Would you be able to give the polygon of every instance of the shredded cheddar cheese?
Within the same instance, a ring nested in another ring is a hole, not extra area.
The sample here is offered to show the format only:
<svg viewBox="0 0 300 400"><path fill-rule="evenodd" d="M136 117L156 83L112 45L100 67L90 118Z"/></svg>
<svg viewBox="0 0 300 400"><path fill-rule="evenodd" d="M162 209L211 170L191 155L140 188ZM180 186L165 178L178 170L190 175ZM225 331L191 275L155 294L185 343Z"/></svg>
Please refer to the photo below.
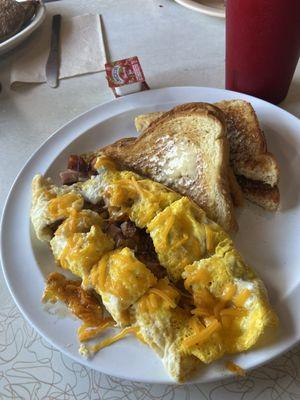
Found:
<svg viewBox="0 0 300 400"><path fill-rule="evenodd" d="M232 324L232 317L227 315L222 315L221 314L220 319L222 326L225 330L229 330L231 328Z"/></svg>
<svg viewBox="0 0 300 400"><path fill-rule="evenodd" d="M149 301L150 305L153 310L157 309L158 305L157 296L156 298L155 293L153 294L154 293L150 293L149 297Z"/></svg>
<svg viewBox="0 0 300 400"><path fill-rule="evenodd" d="M205 342L212 336L212 334L216 332L221 329L221 325L220 322L215 319L206 327L200 331L198 331L194 334L188 337L183 340L182 344L185 349L187 349L195 345L203 344Z"/></svg>
<svg viewBox="0 0 300 400"><path fill-rule="evenodd" d="M206 269L202 268L192 274L185 280L184 285L186 289L189 289L192 285L194 283L200 283L204 285L206 285L210 282L211 278L210 274L209 273Z"/></svg>
<svg viewBox="0 0 300 400"><path fill-rule="evenodd" d="M71 210L77 207L80 207L80 205L83 205L83 200L81 196L75 193L72 192L53 198L49 201L48 208L50 215L54 218L62 218L66 217L70 214Z"/></svg>
<svg viewBox="0 0 300 400"><path fill-rule="evenodd" d="M213 295L207 288L198 289L196 293L194 293L194 302L196 305L195 309L191 310L191 314L203 318L207 321L217 319L224 328L228 329L232 323L232 318L241 318L247 315L247 310L242 307L243 304L250 294L250 292L242 291L239 296L234 297L237 289L233 283L229 283L224 287L222 295L218 298ZM185 284L186 288L194 283L206 285L211 278L206 269L199 269L197 272L191 275L186 279Z"/></svg>
<svg viewBox="0 0 300 400"><path fill-rule="evenodd" d="M143 181L141 180L137 181L133 176L129 178L123 178L118 180L110 186L110 204L113 206L126 206L129 200L135 200L139 198L142 199L151 197L152 199L153 195L150 191L143 187Z"/></svg>
<svg viewBox="0 0 300 400"><path fill-rule="evenodd" d="M86 273L88 273L93 265L100 259L104 252L110 250L112 246L112 242L102 231L98 225L91 226L90 232L86 233L75 233L68 238L59 260L63 268L69 269L74 273L82 277Z"/></svg>
<svg viewBox="0 0 300 400"><path fill-rule="evenodd" d="M227 308L220 311L220 315L223 316L239 317L244 316L248 313L247 312L245 309L239 308Z"/></svg>
<svg viewBox="0 0 300 400"><path fill-rule="evenodd" d="M151 288L149 291L149 293L152 293L157 295L167 302L168 304L171 308L175 308L176 307L176 303L163 291L157 288Z"/></svg>
<svg viewBox="0 0 300 400"><path fill-rule="evenodd" d="M123 338L129 334L133 334L139 339L143 342L143 339L139 332L138 328L134 327L127 327L122 330L122 331L111 337L104 340L97 344L88 346L86 345L81 345L79 351L81 354L86 355L93 355L97 352L105 347L109 346L117 341L121 340Z"/></svg>
<svg viewBox="0 0 300 400"><path fill-rule="evenodd" d="M198 316L207 316L211 315L211 314L209 310L205 308L198 307L196 308L192 310L191 309L191 314Z"/></svg>
<svg viewBox="0 0 300 400"><path fill-rule="evenodd" d="M206 247L208 252L212 252L213 251L215 246L214 241L214 235L212 229L207 225L205 225L206 241Z"/></svg>
<svg viewBox="0 0 300 400"><path fill-rule="evenodd" d="M178 240L178 242L173 245L172 248L173 249L175 250L176 249L184 244L188 241L189 237L187 234L183 234L183 235L182 239Z"/></svg>
<svg viewBox="0 0 300 400"><path fill-rule="evenodd" d="M216 300L214 296L212 295L208 289L204 288L205 289L200 289L195 296L194 301L195 299L195 304L197 307L199 306L203 307L201 306L212 308L215 306Z"/></svg>
<svg viewBox="0 0 300 400"><path fill-rule="evenodd" d="M228 283L225 287L223 293L221 297L222 301L226 302L231 301L236 292L236 286L234 284L230 283Z"/></svg>
<svg viewBox="0 0 300 400"><path fill-rule="evenodd" d="M213 309L213 312L216 317L220 317L218 316L222 313L221 312L225 306L226 303L224 301L221 301L217 302Z"/></svg>
<svg viewBox="0 0 300 400"><path fill-rule="evenodd" d="M115 322L111 319L104 319L99 325L92 327L85 323L78 328L77 333L78 338L80 342L82 342L87 341L94 338L104 331L108 328L114 326Z"/></svg>
<svg viewBox="0 0 300 400"><path fill-rule="evenodd" d="M124 306L129 306L131 302L135 301L137 296L139 297L143 295L149 287L156 284L157 281L155 277L147 267L135 257L133 250L126 247L117 249L105 254L97 264L93 267L90 278L92 284L96 291L102 295L105 294L110 294L118 298L118 301Z"/></svg>
<svg viewBox="0 0 300 400"><path fill-rule="evenodd" d="M131 181L134 188L141 198L145 196L151 197L154 195L151 192L143 187L143 181L138 181L133 177L131 177Z"/></svg>
<svg viewBox="0 0 300 400"><path fill-rule="evenodd" d="M197 334L201 332L205 327L197 317L194 317L190 318L190 325L195 334Z"/></svg>
<svg viewBox="0 0 300 400"><path fill-rule="evenodd" d="M226 368L230 371L237 374L237 375L242 376L244 377L246 374L244 370L239 366L231 361L228 361L226 364Z"/></svg>
<svg viewBox="0 0 300 400"><path fill-rule="evenodd" d="M162 242L166 245L168 241L168 236L173 225L174 225L175 219L173 214L170 214L170 216L167 221L165 225L161 234L162 234Z"/></svg>
<svg viewBox="0 0 300 400"><path fill-rule="evenodd" d="M94 165L94 166L96 169L100 169L102 167L106 168L105 169L114 171L117 169L114 161L108 157L104 156L99 156L101 157L97 157L96 161Z"/></svg>
<svg viewBox="0 0 300 400"><path fill-rule="evenodd" d="M241 293L236 296L233 300L234 305L237 307L242 307L250 296L251 294L251 293L249 289L245 289L241 291Z"/></svg>

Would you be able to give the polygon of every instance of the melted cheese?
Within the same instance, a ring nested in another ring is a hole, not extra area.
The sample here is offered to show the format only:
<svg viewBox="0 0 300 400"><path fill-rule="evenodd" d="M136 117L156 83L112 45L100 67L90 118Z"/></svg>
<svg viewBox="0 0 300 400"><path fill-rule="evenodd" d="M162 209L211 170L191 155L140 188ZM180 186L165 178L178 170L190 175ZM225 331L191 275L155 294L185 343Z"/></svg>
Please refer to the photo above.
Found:
<svg viewBox="0 0 300 400"><path fill-rule="evenodd" d="M105 191L105 195L108 200L110 207L117 207L124 213L128 214L129 218L140 228L145 228L147 225L155 216L158 213L180 197L179 195L158 183L147 179L143 179L135 173L128 171L120 171L108 180L108 185Z"/></svg>
<svg viewBox="0 0 300 400"><path fill-rule="evenodd" d="M214 333L221 329L221 325L220 322L215 319L206 327L201 330L197 329L196 332L192 335L186 338L182 341L182 346L186 349L187 349L197 344L198 345L203 343L207 341L212 335Z"/></svg>
<svg viewBox="0 0 300 400"><path fill-rule="evenodd" d="M213 315L217 317L219 317L219 316L221 312L224 308L226 303L224 301L221 301L217 302L215 306L213 308Z"/></svg>
<svg viewBox="0 0 300 400"><path fill-rule="evenodd" d="M200 284L206 285L210 282L211 278L211 276L208 270L203 268L202 268L198 270L193 274L192 274L184 281L184 285L186 289L189 289L193 283L197 282L198 283L202 283Z"/></svg>
<svg viewBox="0 0 300 400"><path fill-rule="evenodd" d="M84 324L79 327L77 331L77 335L80 342L84 342L94 338L104 331L110 327L113 327L115 323L112 319L104 319L99 325L95 326L94 327L87 324Z"/></svg>
<svg viewBox="0 0 300 400"><path fill-rule="evenodd" d="M212 252L214 250L215 246L215 239L214 234L211 228L206 223L205 227L206 239L206 244L207 250L208 252Z"/></svg>
<svg viewBox="0 0 300 400"><path fill-rule="evenodd" d="M240 307L244 306L245 303L249 297L250 297L251 293L249 289L243 289L233 300L233 302L236 307Z"/></svg>
<svg viewBox="0 0 300 400"><path fill-rule="evenodd" d="M168 219L162 229L161 233L161 237L162 241L161 246L164 246L166 249L168 246L168 236L172 227L173 227L175 220L174 215L172 214L170 214Z"/></svg>
<svg viewBox="0 0 300 400"><path fill-rule="evenodd" d="M58 219L67 217L71 213L72 209L81 208L83 204L83 200L81 196L75 193L71 192L66 194L53 198L49 201L48 208L51 217Z"/></svg>
<svg viewBox="0 0 300 400"><path fill-rule="evenodd" d="M165 279L160 279L156 285L148 290L148 291L139 301L139 308L143 313L154 312L158 309L176 308L178 302L181 296L179 291L169 283L168 278L163 278Z"/></svg>
<svg viewBox="0 0 300 400"><path fill-rule="evenodd" d="M199 290L198 290L194 297L194 301L196 306L201 306L213 308L215 306L216 302L216 300L214 296L210 293L208 289L204 288Z"/></svg>
<svg viewBox="0 0 300 400"><path fill-rule="evenodd" d="M89 234L80 233L76 233L69 237L67 241L67 244L64 249L60 258L60 261L63 268L67 269L72 263L76 264L80 262L83 269L88 269L92 267L99 259L103 253L103 243L101 243L101 238L102 240L104 235L99 226L92 226Z"/></svg>
<svg viewBox="0 0 300 400"><path fill-rule="evenodd" d="M231 361L228 361L226 364L226 368L230 371L237 374L237 375L241 376L245 376L246 374L244 370L239 366Z"/></svg>
<svg viewBox="0 0 300 400"><path fill-rule="evenodd" d="M156 284L156 278L147 267L136 258L133 251L127 247L122 249L116 249L104 255L100 261L92 268L90 275L90 282L96 292L100 294L104 305L119 326L127 326L130 322L130 318L129 307L135 303L141 297L145 294L150 287Z"/></svg>
<svg viewBox="0 0 300 400"><path fill-rule="evenodd" d="M189 323L190 326L194 333L195 334L197 334L201 332L205 327L198 318L195 317L191 317Z"/></svg>
<svg viewBox="0 0 300 400"><path fill-rule="evenodd" d="M143 341L142 337L139 333L139 329L135 327L127 327L122 330L122 331L115 335L109 338L105 339L99 343L98 344L89 346L83 345L80 346L79 351L83 356L89 356L93 355L97 352L105 347L109 346L115 342L120 340L129 334L134 334L139 340Z"/></svg>
<svg viewBox="0 0 300 400"><path fill-rule="evenodd" d="M104 168L108 170L113 171L117 170L117 167L115 163L111 158L104 156L99 156L101 157L97 157L96 161L94 164L94 168L97 169Z"/></svg>
<svg viewBox="0 0 300 400"><path fill-rule="evenodd" d="M171 308L175 308L176 307L176 303L166 294L166 292L157 288L151 288L149 291L149 293L151 293L155 294L159 296L167 302Z"/></svg>
<svg viewBox="0 0 300 400"><path fill-rule="evenodd" d="M211 315L211 312L206 308L202 307L198 307L196 308L192 310L191 309L191 314L198 316L207 316Z"/></svg>
<svg viewBox="0 0 300 400"><path fill-rule="evenodd" d="M221 297L222 301L226 302L231 301L236 292L236 285L232 284L233 283L228 283L225 287L223 291L223 293Z"/></svg>
<svg viewBox="0 0 300 400"><path fill-rule="evenodd" d="M247 311L245 309L239 308L226 308L221 310L220 313L221 316L228 316L240 318L241 317L247 315Z"/></svg>
<svg viewBox="0 0 300 400"><path fill-rule="evenodd" d="M95 280L98 290L102 293L110 293L124 301L129 299L140 290L144 291L144 286L155 284L156 280L152 274L134 255L133 251L127 248L118 249L104 256L100 261L98 265L98 272L97 279Z"/></svg>
<svg viewBox="0 0 300 400"><path fill-rule="evenodd" d="M226 326L228 326L228 318L234 318L232 317L240 318L247 315L246 309L241 308L251 293L248 289L243 290L239 295L234 298L234 296L237 290L236 285L229 283L225 285L222 295L219 299L213 296L208 289L204 288L197 291L197 295L195 297L195 303L199 306L190 312L193 314L202 317L217 318L223 326L223 321ZM203 268L201 268L193 274L188 277L185 282L186 288L189 288L192 284L196 282L199 284L207 285L212 278L207 270ZM231 307L225 308L230 301L231 303Z"/></svg>

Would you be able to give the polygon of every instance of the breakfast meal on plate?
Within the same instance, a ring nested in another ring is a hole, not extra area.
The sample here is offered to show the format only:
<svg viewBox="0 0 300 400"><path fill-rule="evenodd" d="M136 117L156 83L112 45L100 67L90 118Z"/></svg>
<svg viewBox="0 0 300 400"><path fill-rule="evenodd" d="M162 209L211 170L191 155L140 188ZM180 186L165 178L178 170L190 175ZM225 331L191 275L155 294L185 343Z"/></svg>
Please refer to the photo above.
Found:
<svg viewBox="0 0 300 400"><path fill-rule="evenodd" d="M249 350L277 324L277 316L270 306L265 286L254 270L248 265L234 245L229 233L236 229L233 205L242 203L241 190L235 176L239 164L243 166L245 176L253 171L259 179L275 184L275 176L271 177L273 157L267 153L254 153L254 164L237 155L229 157L232 135L228 134L228 116L215 105L196 103L179 106L154 118L150 115L137 117L136 124L142 133L137 139L129 138L88 154L70 156L67 170L61 173L62 186L55 185L51 179L36 174L32 183L31 221L37 238L49 244L59 270L48 275L42 301L51 303L62 302L83 322L76 333L80 342L79 353L89 358L103 348L130 334L153 349L161 359L167 371L175 381L184 382L202 365L208 364L224 356ZM122 329L115 334L94 341L110 329ZM227 368L242 375L242 369L230 361ZM241 138L241 148L245 149L247 138ZM69 279L61 271L74 275Z"/></svg>
<svg viewBox="0 0 300 400"><path fill-rule="evenodd" d="M29 22L34 15L37 7L39 3L38 1L26 1L4 0L0 0L0 43L8 39L20 31L24 26L28 22Z"/></svg>

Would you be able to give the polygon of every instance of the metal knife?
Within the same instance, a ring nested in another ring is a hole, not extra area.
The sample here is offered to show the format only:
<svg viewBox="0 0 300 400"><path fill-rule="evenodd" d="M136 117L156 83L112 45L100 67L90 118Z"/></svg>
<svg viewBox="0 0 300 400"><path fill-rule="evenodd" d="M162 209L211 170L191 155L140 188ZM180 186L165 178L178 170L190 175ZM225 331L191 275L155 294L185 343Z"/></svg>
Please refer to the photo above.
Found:
<svg viewBox="0 0 300 400"><path fill-rule="evenodd" d="M58 85L59 67L60 63L59 46L59 41L61 22L61 16L62 15L58 14L53 16L52 23L52 28L51 39L50 50L48 58L46 65L46 78L47 82L51 87L56 88Z"/></svg>

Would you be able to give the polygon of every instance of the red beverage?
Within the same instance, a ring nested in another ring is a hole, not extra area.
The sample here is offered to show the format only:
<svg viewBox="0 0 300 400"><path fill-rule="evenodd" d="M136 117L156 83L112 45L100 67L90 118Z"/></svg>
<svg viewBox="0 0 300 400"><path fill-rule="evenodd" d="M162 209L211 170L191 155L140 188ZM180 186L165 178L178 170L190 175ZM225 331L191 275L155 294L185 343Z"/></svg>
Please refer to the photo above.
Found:
<svg viewBox="0 0 300 400"><path fill-rule="evenodd" d="M286 96L300 55L300 0L226 0L226 89L247 93L266 100L276 104L283 100Z"/></svg>

